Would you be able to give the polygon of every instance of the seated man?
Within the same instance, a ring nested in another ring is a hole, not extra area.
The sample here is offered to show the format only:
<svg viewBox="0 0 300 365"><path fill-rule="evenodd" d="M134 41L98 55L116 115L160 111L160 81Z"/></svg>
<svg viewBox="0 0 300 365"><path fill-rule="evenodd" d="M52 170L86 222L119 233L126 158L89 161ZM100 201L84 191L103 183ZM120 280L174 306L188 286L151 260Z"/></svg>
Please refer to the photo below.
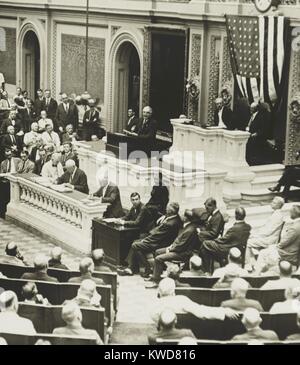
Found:
<svg viewBox="0 0 300 365"><path fill-rule="evenodd" d="M26 174L33 173L35 169L35 163L29 160L29 155L28 151L24 150L25 151L21 151L20 155L21 161L18 163L17 168L17 173L20 174Z"/></svg>
<svg viewBox="0 0 300 365"><path fill-rule="evenodd" d="M63 306L62 311L62 318L66 325L65 327L56 328L53 330L53 334L63 336L78 336L87 337L93 339L95 339L96 345L102 345L103 343L97 332L94 330L89 329L85 329L82 325L82 314L80 308L76 303L72 302L68 302Z"/></svg>
<svg viewBox="0 0 300 365"><path fill-rule="evenodd" d="M120 218L124 216L124 212L122 207L119 188L115 185L109 181L108 174L108 169L104 169L99 172L98 176L98 180L100 185L100 189L94 194L94 196L102 198L102 203L107 203L109 205L106 211L103 215L104 218Z"/></svg>
<svg viewBox="0 0 300 365"><path fill-rule="evenodd" d="M129 268L125 269L122 274L132 275L137 272L138 272L139 266L144 266L145 270L144 277L148 277L151 272L151 268L147 258L147 254L154 254L156 250L169 246L176 238L182 226L182 222L179 214L179 207L178 203L170 203L167 207L167 213L160 221L159 225L150 231L149 235L141 240L134 241L128 256L127 261L129 264Z"/></svg>
<svg viewBox="0 0 300 365"><path fill-rule="evenodd" d="M51 160L45 163L43 167L41 172L41 176L47 179L51 182L53 183L60 177L64 174L63 166L62 165L60 161L60 154L56 153L52 153Z"/></svg>
<svg viewBox="0 0 300 365"><path fill-rule="evenodd" d="M242 322L245 327L247 332L243 334L234 336L232 341L245 341L256 340L275 341L279 340L277 335L274 331L268 330L263 330L259 327L262 321L260 314L258 310L253 308L249 308L245 310L243 317Z"/></svg>
<svg viewBox="0 0 300 365"><path fill-rule="evenodd" d="M106 265L102 264L104 263L105 254L103 249L97 249L92 251L92 258L94 265L94 271L99 272L112 272L110 268Z"/></svg>
<svg viewBox="0 0 300 365"><path fill-rule="evenodd" d="M288 198L291 186L300 180L300 165L294 165L290 166L286 166L282 176L278 182L276 186L268 188L272 192L280 192L282 187L284 187L283 193L282 193L285 199L287 200Z"/></svg>
<svg viewBox="0 0 300 365"><path fill-rule="evenodd" d="M156 287L160 280L160 278L165 266L165 262L174 260L179 261L188 261L196 247L197 243L196 229L199 227L202 215L202 210L198 209L194 209L191 211L186 209L184 216L184 226L181 232L175 240L170 247L157 250L155 254L154 269L153 276L149 279L153 282L146 287Z"/></svg>
<svg viewBox="0 0 300 365"><path fill-rule="evenodd" d="M51 252L51 258L48 262L48 266L51 268L53 268L65 270L69 270L67 266L63 264L62 263L62 258L63 250L59 247L54 247Z"/></svg>
<svg viewBox="0 0 300 365"><path fill-rule="evenodd" d="M77 167L79 167L79 162L77 154L73 152L73 147L71 142L64 142L63 145L63 151L61 159L62 166L65 167L67 161L70 160L74 160Z"/></svg>
<svg viewBox="0 0 300 365"><path fill-rule="evenodd" d="M42 136L43 144L49 144L53 145L56 151L58 152L60 149L61 144L59 136L56 132L53 131L53 124L46 124L46 131L42 133Z"/></svg>
<svg viewBox="0 0 300 365"><path fill-rule="evenodd" d="M38 293L38 290L36 284L33 282L29 282L23 286L22 291L22 295L24 299L24 303L34 305L34 304L41 305L48 305L49 303L46 297L44 299L42 295Z"/></svg>
<svg viewBox="0 0 300 365"><path fill-rule="evenodd" d="M182 295L176 295L175 292L176 286L174 280L169 278L165 278L159 283L158 292L158 298L151 311L151 317L156 324L158 323L160 315L164 310L168 309L174 311L175 314L182 313L190 313L198 318L207 319L211 319L224 320L226 316L231 319L235 319L238 318L238 314L234 311L229 308L209 307L211 306L200 305L194 302L186 296Z"/></svg>
<svg viewBox="0 0 300 365"><path fill-rule="evenodd" d="M299 309L300 289L300 287L288 286L285 290L285 296L286 300L284 301L274 303L270 310L270 314L291 313L297 313Z"/></svg>
<svg viewBox="0 0 300 365"><path fill-rule="evenodd" d="M240 278L240 272L239 270L240 268L236 266L229 266L223 276L221 276L217 282L213 285L213 289L224 289L231 288L232 283L235 279Z"/></svg>
<svg viewBox="0 0 300 365"><path fill-rule="evenodd" d="M130 199L131 199L132 207L126 216L116 222L126 227L132 227L139 228L142 237L147 235L152 227L154 226L154 219L149 211L145 205L141 202L141 198L139 193L136 192L131 194Z"/></svg>
<svg viewBox="0 0 300 365"><path fill-rule="evenodd" d="M82 259L79 266L79 270L82 276L70 278L69 281L71 283L80 283L83 281L88 279L93 281L98 285L103 285L104 283L102 279L93 277L92 274L94 270L94 264L92 259L87 257L87 258Z"/></svg>
<svg viewBox="0 0 300 365"><path fill-rule="evenodd" d="M13 242L11 242L6 245L5 251L5 255L1 255L0 258L0 263L2 264L6 264L22 266L27 266L27 264L26 264L23 256L20 252L18 248L17 243Z"/></svg>
<svg viewBox="0 0 300 365"><path fill-rule="evenodd" d="M216 260L220 262L227 258L229 252L232 247L239 247L241 251L242 249L245 250L250 233L251 229L251 226L245 222L246 213L244 208L240 207L235 209L235 217L236 221L233 226L229 229L223 237L218 238L214 240L205 240L200 250L200 255L203 260L203 269L207 272L209 272L211 268L211 264L212 260Z"/></svg>
<svg viewBox="0 0 300 365"><path fill-rule="evenodd" d="M247 292L249 287L249 283L245 280L240 278L235 278L237 279L234 279L231 285L231 297L232 299L225 301L221 302L221 307L228 308L230 308L239 312L244 311L248 308L254 308L258 310L259 312L263 312L263 309L261 305L258 301L250 299L246 299Z"/></svg>
<svg viewBox="0 0 300 365"><path fill-rule="evenodd" d="M190 258L189 263L189 270L184 271L184 276L195 276L195 277L207 275L203 272L202 267L202 258L195 254Z"/></svg>
<svg viewBox="0 0 300 365"><path fill-rule="evenodd" d="M79 305L80 307L95 308L101 308L101 297L98 293L96 289L96 283L92 280L87 279L82 281L79 289L77 295L72 301Z"/></svg>
<svg viewBox="0 0 300 365"><path fill-rule="evenodd" d="M159 337L159 339L181 339L185 337L195 338L195 337L192 331L188 329L176 329L177 317L175 313L171 309L167 309L162 311L159 317L157 329L156 331L148 335L148 339L149 345L156 345L156 341Z"/></svg>
<svg viewBox="0 0 300 365"><path fill-rule="evenodd" d="M244 269L241 266L242 256L241 252L238 248L234 247L230 249L228 257L228 264L224 267L216 269L213 274L213 277L218 277L220 278L224 276L228 272L234 268L237 272L238 272L239 276L247 276L248 272Z"/></svg>
<svg viewBox="0 0 300 365"><path fill-rule="evenodd" d="M269 289L267 290L278 289L284 289L288 287L300 287L300 280L291 277L293 272L292 266L289 262L285 261L281 261L279 264L280 276L280 278L276 280L270 280L265 283L262 287L261 289L264 290Z"/></svg>
<svg viewBox="0 0 300 365"><path fill-rule="evenodd" d="M33 264L34 264L35 272L33 273L24 273L21 278L25 280L40 281L54 282L58 282L59 281L55 278L48 275L47 276L48 262L47 257L41 254L39 254L35 256Z"/></svg>
<svg viewBox="0 0 300 365"><path fill-rule="evenodd" d="M62 136L62 144L68 143L66 142L72 143L78 140L78 136L76 132L74 132L74 128L72 124L70 124L66 126L66 131Z"/></svg>
<svg viewBox="0 0 300 365"><path fill-rule="evenodd" d="M87 177L84 171L76 167L76 165L75 161L71 159L72 160L67 160L65 166L66 172L55 181L56 184L60 185L64 184L65 187L70 188L73 190L76 190L82 193L87 194L89 193L89 190L87 181Z"/></svg>
<svg viewBox="0 0 300 365"><path fill-rule="evenodd" d="M180 282L180 276L182 272L181 268L176 264L171 263L167 265L166 274L167 277L173 279L177 288L182 287L190 287L192 286L187 283Z"/></svg>
<svg viewBox="0 0 300 365"><path fill-rule="evenodd" d="M287 341L299 341L300 339L300 313L298 310L297 319L297 325L299 329L299 333L294 334L287 337L286 340Z"/></svg>
<svg viewBox="0 0 300 365"><path fill-rule="evenodd" d="M1 310L0 315L0 328L2 333L24 335L35 335L36 333L35 329L31 320L18 316L18 310L19 306L18 299L15 293L11 291L3 291L0 296L0 306Z"/></svg>
<svg viewBox="0 0 300 365"><path fill-rule="evenodd" d="M271 207L273 211L272 215L268 219L260 228L253 231L250 236L248 242L246 252L246 264L254 266L255 260L255 256L257 256L259 251L270 246L270 245L277 244L280 238L280 234L283 226L283 215L282 208L284 205L284 200L280 197L275 197L271 203Z"/></svg>
<svg viewBox="0 0 300 365"><path fill-rule="evenodd" d="M207 199L204 205L208 216L206 217L208 218L206 222L204 227L199 227L201 228L197 229L199 241L200 241L200 248L205 240L213 240L217 238L223 232L224 228L224 224L225 224L223 216L217 208L217 203L215 199L211 198Z"/></svg>

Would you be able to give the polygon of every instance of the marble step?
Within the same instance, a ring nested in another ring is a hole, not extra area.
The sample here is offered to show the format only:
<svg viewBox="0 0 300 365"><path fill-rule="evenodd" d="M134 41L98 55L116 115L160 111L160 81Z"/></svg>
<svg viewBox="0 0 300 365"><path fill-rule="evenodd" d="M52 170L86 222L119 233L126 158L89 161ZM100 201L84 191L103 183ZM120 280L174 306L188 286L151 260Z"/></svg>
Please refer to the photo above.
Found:
<svg viewBox="0 0 300 365"><path fill-rule="evenodd" d="M268 176L268 175L266 176L256 177L251 183L253 191L254 189L266 189L269 187L275 186L277 183L280 177L281 176Z"/></svg>
<svg viewBox="0 0 300 365"><path fill-rule="evenodd" d="M250 167L250 170L256 174L256 178L264 177L269 176L276 176L280 177L281 176L284 169L284 165L280 164L272 164L268 165L254 166Z"/></svg>

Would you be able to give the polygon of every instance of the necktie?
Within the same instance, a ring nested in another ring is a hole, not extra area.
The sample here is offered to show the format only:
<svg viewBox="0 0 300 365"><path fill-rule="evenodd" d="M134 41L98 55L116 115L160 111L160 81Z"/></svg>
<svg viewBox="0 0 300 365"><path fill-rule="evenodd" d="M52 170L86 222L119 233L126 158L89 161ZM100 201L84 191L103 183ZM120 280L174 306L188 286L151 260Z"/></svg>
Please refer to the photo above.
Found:
<svg viewBox="0 0 300 365"><path fill-rule="evenodd" d="M69 108L67 103L65 106L66 113L68 113Z"/></svg>
<svg viewBox="0 0 300 365"><path fill-rule="evenodd" d="M12 144L16 145L16 140L14 135L11 135L11 138Z"/></svg>
<svg viewBox="0 0 300 365"><path fill-rule="evenodd" d="M11 160L8 160L7 168L7 172L10 173L11 171Z"/></svg>

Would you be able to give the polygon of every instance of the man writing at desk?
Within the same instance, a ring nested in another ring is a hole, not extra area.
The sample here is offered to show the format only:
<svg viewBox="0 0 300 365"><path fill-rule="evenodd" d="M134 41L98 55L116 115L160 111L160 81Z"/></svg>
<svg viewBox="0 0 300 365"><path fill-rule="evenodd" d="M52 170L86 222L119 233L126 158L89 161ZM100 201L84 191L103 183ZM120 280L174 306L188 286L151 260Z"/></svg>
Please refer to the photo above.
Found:
<svg viewBox="0 0 300 365"><path fill-rule="evenodd" d="M89 190L87 182L87 177L85 173L81 169L77 168L76 164L74 160L67 160L65 166L66 171L62 176L57 179L55 183L59 185L64 184L66 188L71 188L72 190L76 190L85 194L89 194Z"/></svg>

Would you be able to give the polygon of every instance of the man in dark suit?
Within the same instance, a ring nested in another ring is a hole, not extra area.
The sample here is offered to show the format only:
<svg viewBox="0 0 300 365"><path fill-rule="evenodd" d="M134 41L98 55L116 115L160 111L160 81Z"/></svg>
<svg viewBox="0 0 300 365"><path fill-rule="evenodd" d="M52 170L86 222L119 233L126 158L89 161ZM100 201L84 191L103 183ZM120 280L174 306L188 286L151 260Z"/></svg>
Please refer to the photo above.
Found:
<svg viewBox="0 0 300 365"><path fill-rule="evenodd" d="M105 218L120 218L124 216L124 212L122 207L119 188L108 180L108 173L106 170L99 178L100 188L94 195L94 196L102 198L102 203L106 203L110 204L107 209L103 216Z"/></svg>
<svg viewBox="0 0 300 365"><path fill-rule="evenodd" d="M208 215L208 218L204 226L198 229L198 236L200 243L200 249L202 245L202 243L206 240L213 240L217 238L223 231L225 222L223 217L217 207L217 203L215 199L214 198L210 198L206 200L205 204L205 208Z"/></svg>
<svg viewBox="0 0 300 365"><path fill-rule="evenodd" d="M94 135L101 136L99 135L101 119L100 118L100 114L98 110L96 108L96 102L94 99L90 99L88 102L90 109L85 112L83 119L83 132L82 130L83 135L83 139L86 141L91 141L91 137ZM101 132L102 137L105 135L105 131Z"/></svg>
<svg viewBox="0 0 300 365"><path fill-rule="evenodd" d="M266 144L267 138L267 128L268 120L267 112L257 103L252 103L250 107L251 115L248 125L245 129L250 133L250 137L247 144L246 149L246 160L250 166L259 164L263 159L264 148Z"/></svg>
<svg viewBox="0 0 300 365"><path fill-rule="evenodd" d="M168 339L179 340L185 337L194 338L195 337L192 331L188 329L176 329L177 319L175 312L170 309L164 309L159 316L158 325L157 331L154 331L148 335L148 339L149 345L156 345L156 339Z"/></svg>
<svg viewBox="0 0 300 365"><path fill-rule="evenodd" d="M154 254L156 250L170 246L174 241L178 235L179 231L182 227L182 222L178 214L179 212L179 205L176 203L170 203L167 208L167 212L164 217L160 218L158 226L151 230L148 236L140 240L136 240L133 244L129 253L127 261L129 263L129 267L122 272L122 275L132 275L138 271L139 266L144 266L146 272L141 276L145 277L149 277L151 270L150 264L147 259L147 255L152 253Z"/></svg>
<svg viewBox="0 0 300 365"><path fill-rule="evenodd" d="M132 109L128 109L128 118L126 124L125 130L131 132L136 132L138 127L139 120L135 113L136 112Z"/></svg>
<svg viewBox="0 0 300 365"><path fill-rule="evenodd" d="M219 127L222 128L231 130L233 129L234 119L233 113L229 105L224 105L223 99L222 98L218 98L215 100L216 108L214 116L214 125Z"/></svg>
<svg viewBox="0 0 300 365"><path fill-rule="evenodd" d="M79 167L79 163L78 156L73 152L72 147L72 143L70 142L65 142L63 145L63 151L61 159L61 163L64 168L65 166L67 161L70 160L74 160L77 167Z"/></svg>
<svg viewBox="0 0 300 365"><path fill-rule="evenodd" d="M232 247L236 247L240 248L240 250L245 252L246 247L249 236L250 236L251 226L245 222L246 213L244 208L240 207L235 210L235 217L236 221L233 226L229 229L223 237L218 238L214 240L205 240L202 245L200 249L200 255L203 260L203 269L209 273L211 260L216 260L220 262L227 258L229 252Z"/></svg>
<svg viewBox="0 0 300 365"><path fill-rule="evenodd" d="M9 126L13 126L15 129L16 134L17 134L22 131L24 132L24 127L21 120L18 116L17 112L15 110L11 110L10 115L9 113L9 118L4 121L1 126L1 134L5 134Z"/></svg>
<svg viewBox="0 0 300 365"><path fill-rule="evenodd" d="M62 262L62 256L63 252L61 247L54 247L51 252L51 259L49 259L48 264L49 267L64 270L69 270L69 268L65 265Z"/></svg>
<svg viewBox="0 0 300 365"><path fill-rule="evenodd" d="M57 101L51 96L51 92L48 88L46 91L45 89L45 99L43 104L41 106L43 111L44 110L45 110L47 114L47 117L53 121L54 124L55 122L55 120L58 106ZM38 116L41 114L37 114Z"/></svg>
<svg viewBox="0 0 300 365"><path fill-rule="evenodd" d="M78 111L77 107L74 103L70 103L70 102L68 97L66 93L62 94L62 103L58 106L57 110L56 119L57 124L60 134L64 133L67 125L72 124L76 132L78 128Z"/></svg>
<svg viewBox="0 0 300 365"><path fill-rule="evenodd" d="M14 156L18 156L21 149L22 143L21 138L15 134L15 128L11 125L7 127L7 134L3 135L1 140L2 148L11 150Z"/></svg>
<svg viewBox="0 0 300 365"><path fill-rule="evenodd" d="M21 279L33 281L42 281L53 282L57 282L59 281L55 278L48 275L47 276L48 262L47 257L43 255L39 254L34 258L34 264L35 272L33 273L26 273L22 275Z"/></svg>
<svg viewBox="0 0 300 365"><path fill-rule="evenodd" d="M40 116L41 112L43 109L45 105L45 99L44 95L43 90L39 89L37 91L37 98L34 103L34 108L36 115L36 116Z"/></svg>
<svg viewBox="0 0 300 365"><path fill-rule="evenodd" d="M47 154L44 148L42 147L41 146L38 150L38 159L36 159L37 151L35 155L36 156L32 155L31 158L34 162L35 160L35 166L34 173L37 175L41 175L41 174L43 167L47 161ZM32 154L34 151L33 149Z"/></svg>
<svg viewBox="0 0 300 365"><path fill-rule="evenodd" d="M86 174L83 171L76 167L76 164L74 160L67 160L65 166L66 172L60 177L56 180L57 185L63 184L67 187L76 190L85 194L89 194L89 191Z"/></svg>
<svg viewBox="0 0 300 365"><path fill-rule="evenodd" d="M155 252L155 256L153 276L149 280L153 282L148 284L146 288L152 288L157 287L158 284L165 266L165 262L174 260L179 261L184 261L188 260L191 256L196 247L197 243L197 229L200 223L202 214L202 210L194 209L191 211L186 209L184 216L184 224L183 228L173 243L169 247L160 249Z"/></svg>

